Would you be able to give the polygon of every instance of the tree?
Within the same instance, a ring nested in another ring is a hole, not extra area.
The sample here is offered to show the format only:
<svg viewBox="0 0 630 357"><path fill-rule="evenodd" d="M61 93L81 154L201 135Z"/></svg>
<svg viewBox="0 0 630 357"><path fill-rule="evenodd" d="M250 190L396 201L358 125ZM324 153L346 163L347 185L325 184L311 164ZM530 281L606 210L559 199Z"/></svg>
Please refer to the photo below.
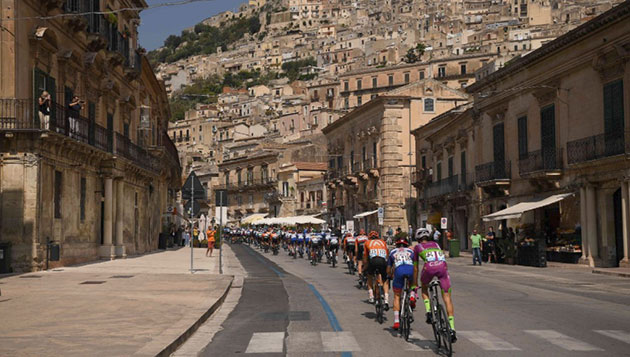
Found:
<svg viewBox="0 0 630 357"><path fill-rule="evenodd" d="M412 48L407 51L407 52L404 59L406 63L414 63L418 61L418 57L415 52L415 49Z"/></svg>

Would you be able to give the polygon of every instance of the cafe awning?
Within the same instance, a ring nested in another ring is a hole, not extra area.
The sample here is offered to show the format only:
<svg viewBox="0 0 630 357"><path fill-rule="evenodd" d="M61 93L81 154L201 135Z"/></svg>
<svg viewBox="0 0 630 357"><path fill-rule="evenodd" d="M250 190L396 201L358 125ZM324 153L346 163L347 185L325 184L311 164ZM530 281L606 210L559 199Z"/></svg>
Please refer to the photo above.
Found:
<svg viewBox="0 0 630 357"><path fill-rule="evenodd" d="M267 216L267 214L265 213L256 213L258 214L253 214L243 218L242 220L241 218L241 224L248 224L261 220Z"/></svg>
<svg viewBox="0 0 630 357"><path fill-rule="evenodd" d="M372 211L368 211L358 214L352 217L355 219L359 218L363 218L377 213L378 211L379 210L376 210Z"/></svg>
<svg viewBox="0 0 630 357"><path fill-rule="evenodd" d="M520 218L523 213L527 211L533 210L539 208L558 202L570 196L575 195L572 193L568 193L564 194L553 195L544 199L535 201L523 202L519 203L515 205L482 217L485 222L508 219Z"/></svg>

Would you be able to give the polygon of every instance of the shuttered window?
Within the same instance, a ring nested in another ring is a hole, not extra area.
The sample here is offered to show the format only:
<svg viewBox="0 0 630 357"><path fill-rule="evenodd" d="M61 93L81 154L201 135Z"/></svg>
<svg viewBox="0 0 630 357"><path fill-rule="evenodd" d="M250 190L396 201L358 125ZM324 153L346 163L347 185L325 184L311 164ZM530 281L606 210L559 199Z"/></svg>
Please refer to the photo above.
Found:
<svg viewBox="0 0 630 357"><path fill-rule="evenodd" d="M518 118L518 139L519 159L523 159L527 157L528 153L528 148L527 125L527 118L526 116Z"/></svg>
<svg viewBox="0 0 630 357"><path fill-rule="evenodd" d="M62 171L55 171L54 174L54 218L58 218L58 219L62 218L61 210L62 198Z"/></svg>
<svg viewBox="0 0 630 357"><path fill-rule="evenodd" d="M85 177L81 177L80 182L80 219L82 223L85 219L86 197L86 179Z"/></svg>
<svg viewBox="0 0 630 357"><path fill-rule="evenodd" d="M609 83L604 86L604 115L605 133L608 135L618 135L623 134L624 129L623 86L622 80L616 80L616 81Z"/></svg>

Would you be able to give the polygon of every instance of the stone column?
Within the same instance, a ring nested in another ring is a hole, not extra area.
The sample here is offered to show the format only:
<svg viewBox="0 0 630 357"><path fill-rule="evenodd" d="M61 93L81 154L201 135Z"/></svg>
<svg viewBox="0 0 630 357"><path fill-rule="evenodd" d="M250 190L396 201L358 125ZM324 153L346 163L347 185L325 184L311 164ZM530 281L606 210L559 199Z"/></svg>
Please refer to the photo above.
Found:
<svg viewBox="0 0 630 357"><path fill-rule="evenodd" d="M99 249L99 255L101 259L113 259L115 256L114 247L112 244L112 236L113 202L113 179L110 177L105 177L105 193L104 212L103 243Z"/></svg>
<svg viewBox="0 0 630 357"><path fill-rule="evenodd" d="M588 242L588 228L587 205L586 189L584 186L580 188L580 213L581 235L581 242L582 256L580 259L580 263L585 264L589 264L588 255L589 257Z"/></svg>
<svg viewBox="0 0 630 357"><path fill-rule="evenodd" d="M630 203L629 190L628 188L629 182L624 180L621 184L622 192L621 201L622 205L623 235L623 256L619 264L622 267L630 267L630 250L629 252L630 241L629 237L630 233Z"/></svg>
<svg viewBox="0 0 630 357"><path fill-rule="evenodd" d="M596 188L589 184L586 188L586 199L587 227L588 242L589 250L588 254L589 266L594 267L599 261L598 237L597 226L597 209Z"/></svg>
<svg viewBox="0 0 630 357"><path fill-rule="evenodd" d="M379 178L380 204L384 209L384 226L400 227L406 231L407 227L406 215L403 207L405 207L405 199L403 196L403 171L400 165L403 161L401 136L402 130L400 123L402 119L402 112L404 103L394 100L386 103L381 124L381 133L379 139L380 163Z"/></svg>
<svg viewBox="0 0 630 357"><path fill-rule="evenodd" d="M115 245L115 249L116 257L125 258L126 254L123 238L124 216L124 180L121 179L116 181L116 219L115 226L116 232Z"/></svg>

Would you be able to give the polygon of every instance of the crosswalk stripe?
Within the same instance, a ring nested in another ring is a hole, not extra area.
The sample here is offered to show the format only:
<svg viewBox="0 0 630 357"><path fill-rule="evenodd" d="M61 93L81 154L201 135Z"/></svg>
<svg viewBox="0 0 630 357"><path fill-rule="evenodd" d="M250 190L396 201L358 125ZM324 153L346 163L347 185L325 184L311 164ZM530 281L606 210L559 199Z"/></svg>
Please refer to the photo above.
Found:
<svg viewBox="0 0 630 357"><path fill-rule="evenodd" d="M525 330L525 332L546 340L551 343L557 346L566 350L575 351L602 351L602 349L587 343L568 336L553 330Z"/></svg>
<svg viewBox="0 0 630 357"><path fill-rule="evenodd" d="M282 353L283 351L284 340L285 332L262 332L260 333L254 333L249 343L245 353Z"/></svg>
<svg viewBox="0 0 630 357"><path fill-rule="evenodd" d="M431 345L432 341L426 338L415 330L411 330L409 335L409 339L406 346L405 351L413 351L417 352L426 351L431 351Z"/></svg>
<svg viewBox="0 0 630 357"><path fill-rule="evenodd" d="M359 346L352 333L348 331L332 332L327 332L321 331L321 339L323 346L324 352L352 352L361 350Z"/></svg>
<svg viewBox="0 0 630 357"><path fill-rule="evenodd" d="M615 330L595 330L593 331L603 335L611 338L616 339L625 343L630 344L630 333L626 332L627 331Z"/></svg>
<svg viewBox="0 0 630 357"><path fill-rule="evenodd" d="M512 350L517 351L521 349L485 331L458 331L457 333L458 335L466 338L481 348L485 350L493 351Z"/></svg>
<svg viewBox="0 0 630 357"><path fill-rule="evenodd" d="M321 351L322 341L321 334L318 332L289 332L287 340L287 353L294 353L317 352Z"/></svg>

